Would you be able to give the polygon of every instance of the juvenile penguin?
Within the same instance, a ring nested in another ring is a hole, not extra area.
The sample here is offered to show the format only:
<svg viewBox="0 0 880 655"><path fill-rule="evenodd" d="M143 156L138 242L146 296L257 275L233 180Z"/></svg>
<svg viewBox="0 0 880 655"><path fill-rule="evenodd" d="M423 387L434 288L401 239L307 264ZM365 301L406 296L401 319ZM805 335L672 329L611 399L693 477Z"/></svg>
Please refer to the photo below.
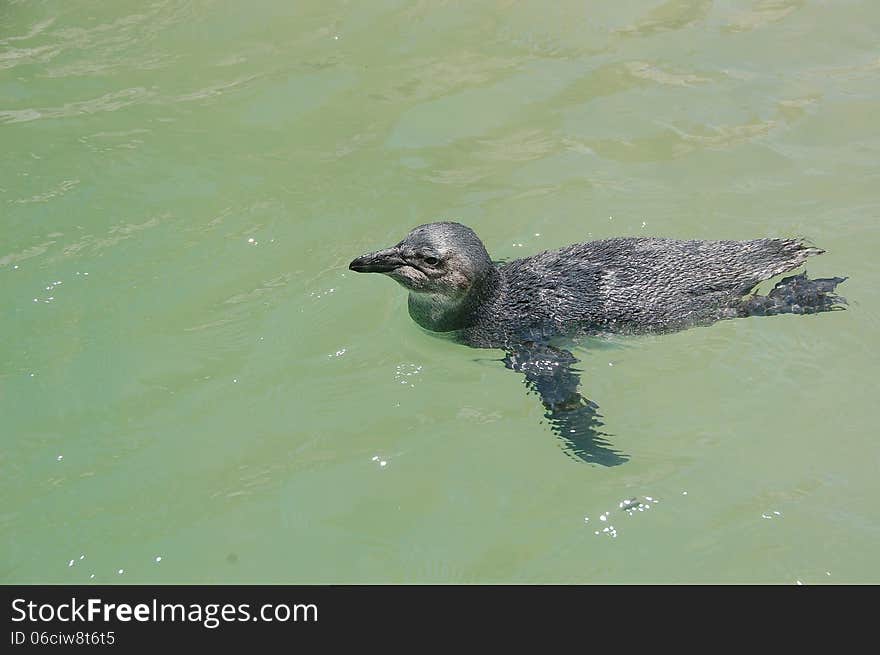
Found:
<svg viewBox="0 0 880 655"><path fill-rule="evenodd" d="M847 278L808 279L804 273L782 279L765 297L750 292L758 283L795 268L824 251L793 239L761 239L741 241L708 241L631 237L584 242L504 263L494 264L481 240L469 227L453 222L435 222L416 227L397 245L358 257L348 266L352 271L384 273L409 290L408 308L413 321L429 331L449 333L459 342L476 348L497 348L505 351L504 366L524 374L527 386L540 396L552 429L564 441L569 453L583 460L611 466L628 459L608 445L595 404L580 395L574 355L555 344L559 338L614 333L667 332L730 318L789 313L805 314L842 309L847 301L835 293L836 286Z"/></svg>

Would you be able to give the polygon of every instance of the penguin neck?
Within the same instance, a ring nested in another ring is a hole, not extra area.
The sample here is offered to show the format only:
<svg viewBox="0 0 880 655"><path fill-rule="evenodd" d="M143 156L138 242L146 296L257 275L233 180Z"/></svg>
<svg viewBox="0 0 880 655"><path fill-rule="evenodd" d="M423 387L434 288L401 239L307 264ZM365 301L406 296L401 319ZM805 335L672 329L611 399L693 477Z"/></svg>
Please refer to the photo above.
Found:
<svg viewBox="0 0 880 655"><path fill-rule="evenodd" d="M433 332L447 332L464 329L475 323L482 308L495 299L500 292L502 282L500 272L493 264L489 269L477 278L465 295L458 298L452 298L439 294L410 292L408 300L408 308L411 318L420 326Z"/></svg>

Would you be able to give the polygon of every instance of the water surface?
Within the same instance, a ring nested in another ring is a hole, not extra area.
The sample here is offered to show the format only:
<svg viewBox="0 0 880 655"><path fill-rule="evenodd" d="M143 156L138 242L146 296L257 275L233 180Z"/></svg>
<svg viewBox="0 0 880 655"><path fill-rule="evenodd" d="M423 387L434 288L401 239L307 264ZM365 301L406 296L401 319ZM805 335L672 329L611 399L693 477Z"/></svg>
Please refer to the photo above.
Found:
<svg viewBox="0 0 880 655"><path fill-rule="evenodd" d="M880 5L866 0L630 0L616 3L544 2L67 2L9 1L0 6L0 418L0 581L9 583L312 582L879 582L880 497L876 394L880 223ZM469 349L425 334L407 318L405 293L388 280L346 271L355 254L397 242L414 224L454 218L475 228L495 258L512 258L590 238L633 234L705 239L804 236L829 251L807 267L813 276L845 275L849 312L730 321L671 335L585 341L578 347L584 394L598 402L613 443L632 458L616 469L584 465L565 456L519 378L496 361L503 353ZM635 496L651 507L628 516L618 504Z"/></svg>

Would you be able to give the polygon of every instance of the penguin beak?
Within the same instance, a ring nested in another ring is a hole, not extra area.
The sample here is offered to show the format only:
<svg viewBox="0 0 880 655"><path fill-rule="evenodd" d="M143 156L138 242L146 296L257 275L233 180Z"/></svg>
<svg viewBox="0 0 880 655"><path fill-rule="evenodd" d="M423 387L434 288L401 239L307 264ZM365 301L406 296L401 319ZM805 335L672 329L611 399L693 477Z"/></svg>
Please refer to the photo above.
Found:
<svg viewBox="0 0 880 655"><path fill-rule="evenodd" d="M405 264L397 248L393 247L363 255L350 262L349 269L356 272L368 272L387 273L396 269Z"/></svg>

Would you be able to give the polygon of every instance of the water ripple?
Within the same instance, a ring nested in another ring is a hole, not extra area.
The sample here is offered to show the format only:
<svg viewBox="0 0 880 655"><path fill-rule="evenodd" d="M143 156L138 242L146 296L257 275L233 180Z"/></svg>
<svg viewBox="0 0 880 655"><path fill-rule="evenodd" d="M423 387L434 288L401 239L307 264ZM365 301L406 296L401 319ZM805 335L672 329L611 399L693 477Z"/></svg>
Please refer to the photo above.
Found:
<svg viewBox="0 0 880 655"><path fill-rule="evenodd" d="M67 103L59 107L54 107L34 109L0 110L0 123L21 123L46 118L59 118L104 112L111 112L135 104L140 103L149 98L155 97L157 92L140 87L134 87L112 92L87 100Z"/></svg>

